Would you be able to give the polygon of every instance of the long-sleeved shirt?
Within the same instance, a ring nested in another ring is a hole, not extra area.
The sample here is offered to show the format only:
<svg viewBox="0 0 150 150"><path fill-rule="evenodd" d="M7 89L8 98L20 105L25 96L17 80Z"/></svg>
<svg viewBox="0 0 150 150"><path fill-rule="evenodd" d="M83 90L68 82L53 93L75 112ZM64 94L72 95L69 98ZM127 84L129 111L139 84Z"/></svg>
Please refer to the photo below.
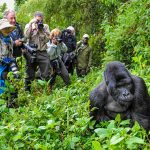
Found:
<svg viewBox="0 0 150 150"><path fill-rule="evenodd" d="M16 46L15 43L16 40L21 39L24 37L22 28L21 28L20 24L16 23L15 27L16 25L16 29L10 33L10 37L12 38L13 42L13 56L16 57L17 57L21 56L22 52L21 50L21 46Z"/></svg>
<svg viewBox="0 0 150 150"><path fill-rule="evenodd" d="M26 39L27 37L29 45L31 44L35 44L39 47L36 48L38 49L36 50L43 51L47 49L47 44L45 44L49 41L50 29L49 31L49 26L46 24L44 24L44 26L42 30L37 30L39 29L32 30L32 24L35 23L31 21L30 23L25 26L25 29L24 34Z"/></svg>
<svg viewBox="0 0 150 150"><path fill-rule="evenodd" d="M6 57L13 57L13 44L12 39L9 44L6 45L4 41L2 39L0 35L0 59Z"/></svg>
<svg viewBox="0 0 150 150"><path fill-rule="evenodd" d="M58 44L59 45L56 45L52 43L48 42L50 43L47 43L48 47L47 52L49 56L50 60L53 60L60 57L60 56L66 52L67 52L67 47L63 42Z"/></svg>
<svg viewBox="0 0 150 150"><path fill-rule="evenodd" d="M76 49L77 57L77 68L80 69L86 69L91 66L92 58L92 49L89 45L85 45L81 42L83 41L79 41L77 44L77 51Z"/></svg>

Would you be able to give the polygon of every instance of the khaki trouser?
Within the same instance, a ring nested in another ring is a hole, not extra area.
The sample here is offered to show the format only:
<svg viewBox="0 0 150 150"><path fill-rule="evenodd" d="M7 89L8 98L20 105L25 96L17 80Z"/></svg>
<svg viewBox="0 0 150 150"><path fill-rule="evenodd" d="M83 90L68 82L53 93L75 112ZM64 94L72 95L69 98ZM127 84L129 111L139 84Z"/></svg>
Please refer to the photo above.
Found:
<svg viewBox="0 0 150 150"><path fill-rule="evenodd" d="M30 58L30 54L28 54L28 52L24 54L26 59L26 73L25 84L26 84L25 86L26 90L30 90L30 85L28 84L31 84L31 80L32 82L35 78L35 74L37 70L37 67L38 65L41 73L41 78L47 80L49 80L50 72L50 64L47 52L45 51L37 51L36 55L36 59L34 63L33 61L31 64Z"/></svg>

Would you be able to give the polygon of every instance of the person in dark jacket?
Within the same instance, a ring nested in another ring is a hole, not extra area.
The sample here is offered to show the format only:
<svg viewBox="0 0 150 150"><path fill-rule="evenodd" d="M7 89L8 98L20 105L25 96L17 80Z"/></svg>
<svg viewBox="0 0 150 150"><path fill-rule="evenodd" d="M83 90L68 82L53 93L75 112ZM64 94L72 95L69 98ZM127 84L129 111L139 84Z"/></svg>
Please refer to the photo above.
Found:
<svg viewBox="0 0 150 150"><path fill-rule="evenodd" d="M3 18L7 19L11 25L16 26L16 29L10 33L10 37L12 38L13 42L13 57L20 57L22 54L21 48L22 44L22 40L24 36L23 37L23 32L22 28L20 24L16 22L16 14L14 10L6 10L3 15Z"/></svg>
<svg viewBox="0 0 150 150"><path fill-rule="evenodd" d="M73 74L75 66L75 54L76 44L75 29L71 26L68 27L68 28L62 31L62 40L66 45L68 49L66 53L65 53L63 57L63 61L69 73Z"/></svg>

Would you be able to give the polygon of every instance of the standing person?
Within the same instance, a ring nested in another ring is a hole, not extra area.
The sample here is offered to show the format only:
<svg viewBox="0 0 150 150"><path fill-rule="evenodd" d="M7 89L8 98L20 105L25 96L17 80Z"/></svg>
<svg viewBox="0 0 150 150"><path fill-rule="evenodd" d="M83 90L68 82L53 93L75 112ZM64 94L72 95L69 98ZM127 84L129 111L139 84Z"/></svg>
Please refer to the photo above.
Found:
<svg viewBox="0 0 150 150"><path fill-rule="evenodd" d="M22 40L20 40L24 37L23 35L23 31L21 25L17 22L16 21L16 14L14 10L6 10L3 15L3 18L7 19L11 25L16 26L16 29L14 30L10 33L10 37L12 38L13 42L13 57L20 57L22 54L21 48L22 44Z"/></svg>
<svg viewBox="0 0 150 150"><path fill-rule="evenodd" d="M36 57L34 60L31 53L31 56L27 51L24 55L26 59L26 73L27 75L25 79L25 89L30 92L30 88L31 80L32 82L35 78L35 74L37 67L38 66L40 70L42 80L43 79L48 80L49 78L50 63L46 49L47 49L47 44L46 44L49 40L50 31L48 25L43 23L44 22L44 18L43 13L38 11L39 12L35 12L34 17L25 27L25 33L24 31L25 38L27 38L29 46L34 48L37 47L36 50Z"/></svg>
<svg viewBox="0 0 150 150"><path fill-rule="evenodd" d="M78 77L82 77L86 75L90 70L91 63L92 59L92 49L89 45L89 36L88 34L84 34L82 40L77 43L77 50L76 48L77 60L76 69L77 75Z"/></svg>
<svg viewBox="0 0 150 150"><path fill-rule="evenodd" d="M65 43L68 49L66 53L65 53L63 57L63 61L69 73L71 73L73 75L75 64L74 66L75 62L75 56L76 42L75 31L74 27L70 26L67 28L67 29L62 31L62 39L64 43Z"/></svg>
<svg viewBox="0 0 150 150"><path fill-rule="evenodd" d="M10 34L16 27L10 24L7 19L1 19L0 22L0 71L0 84L1 88L0 90L0 94L4 92L3 88L5 88L5 80L7 80L7 75L9 71L12 71L14 75L14 77L18 78L18 68L17 70L15 59L13 57L13 42L10 36ZM17 98L17 93L15 89L9 89L10 95L8 98L7 105L7 107L11 108L12 107L16 107L15 98Z"/></svg>
<svg viewBox="0 0 150 150"><path fill-rule="evenodd" d="M70 80L68 72L61 58L66 51L67 51L67 47L62 41L61 37L61 33L59 29L57 28L56 28L51 31L50 40L49 44L48 42L48 47L47 51L49 56L51 68L52 69L51 74L51 78L50 83L51 87L52 87L55 81L57 75L60 75L67 86L68 85L70 84Z"/></svg>

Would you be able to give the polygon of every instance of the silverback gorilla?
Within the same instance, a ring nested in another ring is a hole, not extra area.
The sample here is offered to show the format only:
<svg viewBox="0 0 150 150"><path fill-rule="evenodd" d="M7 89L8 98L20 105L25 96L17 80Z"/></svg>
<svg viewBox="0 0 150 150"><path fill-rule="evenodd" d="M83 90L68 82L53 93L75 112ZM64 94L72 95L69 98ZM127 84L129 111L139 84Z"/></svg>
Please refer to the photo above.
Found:
<svg viewBox="0 0 150 150"><path fill-rule="evenodd" d="M148 131L149 129L150 131L150 98L145 84L142 78L132 75L125 67L122 63L118 61L115 61L108 64L107 63L106 69L104 72L104 81L101 82L90 94L90 114L97 123L101 121L105 121L110 120L115 118L117 114L120 114L121 118L124 119L131 119L132 122L136 121L144 128Z"/></svg>

